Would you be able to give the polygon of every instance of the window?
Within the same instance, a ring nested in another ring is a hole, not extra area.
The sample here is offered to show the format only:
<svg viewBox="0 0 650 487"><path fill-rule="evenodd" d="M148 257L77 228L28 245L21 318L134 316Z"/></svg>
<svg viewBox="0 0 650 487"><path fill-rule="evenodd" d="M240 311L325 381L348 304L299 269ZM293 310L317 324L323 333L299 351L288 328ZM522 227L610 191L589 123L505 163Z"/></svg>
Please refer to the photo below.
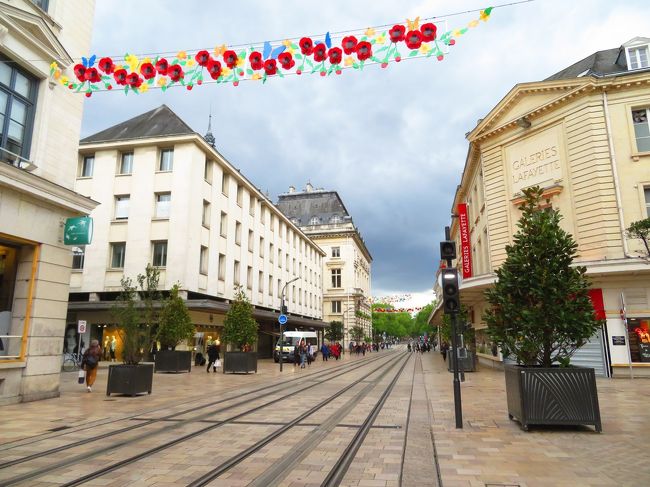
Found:
<svg viewBox="0 0 650 487"><path fill-rule="evenodd" d="M331 271L332 287L335 288L340 288L341 286L341 269L332 269Z"/></svg>
<svg viewBox="0 0 650 487"><path fill-rule="evenodd" d="M118 174L125 175L132 174L133 170L133 161L134 155L132 151L127 153L122 153L120 163L119 170Z"/></svg>
<svg viewBox="0 0 650 487"><path fill-rule="evenodd" d="M279 298L283 297L281 295L281 279L278 279L277 282L277 297Z"/></svg>
<svg viewBox="0 0 650 487"><path fill-rule="evenodd" d="M269 296L273 296L273 276L269 275L268 282L268 294Z"/></svg>
<svg viewBox="0 0 650 487"><path fill-rule="evenodd" d="M342 221L341 217L337 215L335 215L330 218L330 223L333 224L340 224Z"/></svg>
<svg viewBox="0 0 650 487"><path fill-rule="evenodd" d="M631 70L646 68L650 66L649 62L648 49L648 45L634 48L628 48L629 68Z"/></svg>
<svg viewBox="0 0 650 487"><path fill-rule="evenodd" d="M48 9L49 0L31 0L32 3L47 13Z"/></svg>
<svg viewBox="0 0 650 487"><path fill-rule="evenodd" d="M632 115L637 148L638 152L646 152L650 151L650 126L648 120L648 116L650 109L641 109L632 111Z"/></svg>
<svg viewBox="0 0 650 487"><path fill-rule="evenodd" d="M253 283L252 282L252 278L253 270L251 266L248 266L247 269L247 289L252 290Z"/></svg>
<svg viewBox="0 0 650 487"><path fill-rule="evenodd" d="M208 248L205 246L201 246L200 251L200 266L199 270L201 274L206 275L208 274L208 263L209 259Z"/></svg>
<svg viewBox="0 0 650 487"><path fill-rule="evenodd" d="M160 153L160 158L159 171L164 172L173 171L173 159L174 149L162 149Z"/></svg>
<svg viewBox="0 0 650 487"><path fill-rule="evenodd" d="M152 265L155 267L166 267L167 253L167 241L161 241L157 242L153 242L152 246L153 248L153 252Z"/></svg>
<svg viewBox="0 0 650 487"><path fill-rule="evenodd" d="M233 268L234 275L233 277L234 285L239 285L240 283L240 262L235 260L234 263L234 270Z"/></svg>
<svg viewBox="0 0 650 487"><path fill-rule="evenodd" d="M260 222L263 224L265 224L265 207L262 205L260 205Z"/></svg>
<svg viewBox="0 0 650 487"><path fill-rule="evenodd" d="M0 146L5 149L28 160L34 117L37 86L37 80L16 67L15 63L0 60L0 127L1 133Z"/></svg>
<svg viewBox="0 0 650 487"><path fill-rule="evenodd" d="M270 243L269 248L269 259L270 263L274 263L274 248L273 243Z"/></svg>
<svg viewBox="0 0 650 487"><path fill-rule="evenodd" d="M73 256L72 265L72 270L82 270L84 266L85 254L85 247L72 247ZM4 257L4 254L1 256Z"/></svg>
<svg viewBox="0 0 650 487"><path fill-rule="evenodd" d="M255 213L256 200L255 197L253 195L250 195L249 200L249 214L254 217Z"/></svg>
<svg viewBox="0 0 650 487"><path fill-rule="evenodd" d="M292 287L292 302L295 303L296 301L295 297L296 295L296 288L294 284Z"/></svg>
<svg viewBox="0 0 650 487"><path fill-rule="evenodd" d="M128 195L124 195L120 196L115 196L115 209L114 220L123 220L128 219L130 196Z"/></svg>
<svg viewBox="0 0 650 487"><path fill-rule="evenodd" d="M171 193L156 193L155 218L169 218L170 212Z"/></svg>
<svg viewBox="0 0 650 487"><path fill-rule="evenodd" d="M219 254L218 265L218 279L222 281L226 280L225 279L226 260L226 256L223 254Z"/></svg>
<svg viewBox="0 0 650 487"><path fill-rule="evenodd" d="M278 249L277 254L278 267L281 268L282 268L282 250L280 249Z"/></svg>
<svg viewBox="0 0 650 487"><path fill-rule="evenodd" d="M264 258L265 252L265 242L263 237L260 237L259 244L259 256L262 258Z"/></svg>
<svg viewBox="0 0 650 487"><path fill-rule="evenodd" d="M336 258L340 257L340 247L332 247L331 250L332 251L331 253L332 257Z"/></svg>
<svg viewBox="0 0 650 487"><path fill-rule="evenodd" d="M309 221L309 225L319 225L320 223L320 218L315 216L316 217L312 217Z"/></svg>
<svg viewBox="0 0 650 487"><path fill-rule="evenodd" d="M220 225L220 235L223 237L227 237L227 214L223 212L221 212Z"/></svg>
<svg viewBox="0 0 650 487"><path fill-rule="evenodd" d="M208 182L208 183L212 183L213 164L214 163L206 158L205 160L204 167L204 180Z"/></svg>
<svg viewBox="0 0 650 487"><path fill-rule="evenodd" d="M204 199L203 203L202 216L202 225L207 228L210 228L210 203Z"/></svg>
<svg viewBox="0 0 650 487"><path fill-rule="evenodd" d="M120 269L124 268L125 258L125 254L126 242L120 242L118 243L111 243L111 268L116 269Z"/></svg>
<svg viewBox="0 0 650 487"><path fill-rule="evenodd" d="M270 217L270 228L271 232L274 232L275 221L275 217L271 212Z"/></svg>
<svg viewBox="0 0 650 487"><path fill-rule="evenodd" d="M258 276L258 291L259 293L263 293L264 292L264 288L263 271L259 271Z"/></svg>
<svg viewBox="0 0 650 487"><path fill-rule="evenodd" d="M292 263L292 272L295 277L296 275L296 260L297 259L293 258Z"/></svg>
<svg viewBox="0 0 650 487"><path fill-rule="evenodd" d="M88 177L88 178L93 176L94 162L94 155L89 156L84 156L80 164L78 173L78 177ZM0 103L1 101L2 93L0 90ZM0 121L4 116L0 114Z"/></svg>
<svg viewBox="0 0 650 487"><path fill-rule="evenodd" d="M243 204L243 187L240 185L238 185L237 188L237 204L241 207Z"/></svg>
<svg viewBox="0 0 650 487"><path fill-rule="evenodd" d="M235 242L237 245L241 245L241 223L236 221L235 226Z"/></svg>
<svg viewBox="0 0 650 487"><path fill-rule="evenodd" d="M228 196L228 195L229 175L223 171L222 176L222 181L221 190L224 195Z"/></svg>
<svg viewBox="0 0 650 487"><path fill-rule="evenodd" d="M252 230L249 230L248 233L248 250L249 252L253 252L254 250L254 234Z"/></svg>
<svg viewBox="0 0 650 487"><path fill-rule="evenodd" d="M649 219L650 217L650 187L645 187L644 190L645 199L646 207L646 214Z"/></svg>

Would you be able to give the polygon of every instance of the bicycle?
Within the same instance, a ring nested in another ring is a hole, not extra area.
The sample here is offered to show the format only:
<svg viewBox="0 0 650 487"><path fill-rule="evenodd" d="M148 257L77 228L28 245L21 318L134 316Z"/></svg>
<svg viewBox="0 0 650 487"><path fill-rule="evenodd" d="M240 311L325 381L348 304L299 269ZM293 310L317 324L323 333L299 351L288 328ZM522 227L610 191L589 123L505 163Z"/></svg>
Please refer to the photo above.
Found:
<svg viewBox="0 0 650 487"><path fill-rule="evenodd" d="M81 356L77 354L71 353L65 353L62 367L65 372L69 372L79 370L81 367Z"/></svg>

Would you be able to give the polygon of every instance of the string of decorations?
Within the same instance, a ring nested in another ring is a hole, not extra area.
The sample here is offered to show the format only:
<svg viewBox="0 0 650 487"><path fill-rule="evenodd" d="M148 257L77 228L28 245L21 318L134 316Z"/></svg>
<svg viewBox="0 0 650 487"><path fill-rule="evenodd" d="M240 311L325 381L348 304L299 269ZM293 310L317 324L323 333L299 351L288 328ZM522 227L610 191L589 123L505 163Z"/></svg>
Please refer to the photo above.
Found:
<svg viewBox="0 0 650 487"><path fill-rule="evenodd" d="M366 65L377 64L383 68L406 59L435 57L439 61L443 60L450 47L455 45L457 39L489 18L494 7L480 10L480 16L462 27L441 32L447 23L433 21L420 24L419 17L385 30L372 28L347 31L345 36L333 36L328 32L322 40L309 37L286 39L277 46L266 40L261 47L253 46L237 50L221 45L212 50L202 49L194 53L179 51L173 58L160 55L142 58L127 52L123 57L97 56L83 57L82 62L75 65L71 74L65 74L55 61L50 66L50 76L61 85L89 97L95 92L119 89L126 93L143 93L154 87L164 91L174 86L183 86L188 90L206 83L227 83L237 86L241 81L258 80L264 83L271 78L283 78L288 75L317 74L321 76L339 75L347 68L362 71Z"/></svg>
<svg viewBox="0 0 650 487"><path fill-rule="evenodd" d="M390 304L400 302L404 302L410 300L413 296L410 294L401 294L399 295L393 295L377 297L371 297L370 299L373 304L384 303Z"/></svg>
<svg viewBox="0 0 650 487"><path fill-rule="evenodd" d="M421 311L424 307L414 307L412 308L375 308L371 311L374 313L412 313Z"/></svg>

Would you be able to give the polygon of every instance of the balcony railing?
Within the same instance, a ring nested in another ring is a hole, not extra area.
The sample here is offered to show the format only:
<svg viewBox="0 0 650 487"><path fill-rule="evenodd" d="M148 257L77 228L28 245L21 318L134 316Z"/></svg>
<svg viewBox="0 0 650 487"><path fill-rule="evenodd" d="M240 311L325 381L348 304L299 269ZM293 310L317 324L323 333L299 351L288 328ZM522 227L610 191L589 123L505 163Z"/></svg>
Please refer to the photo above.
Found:
<svg viewBox="0 0 650 487"><path fill-rule="evenodd" d="M0 160L8 164L23 170L30 172L36 169L37 167L31 160L26 159L19 155L12 152L5 148L0 147Z"/></svg>

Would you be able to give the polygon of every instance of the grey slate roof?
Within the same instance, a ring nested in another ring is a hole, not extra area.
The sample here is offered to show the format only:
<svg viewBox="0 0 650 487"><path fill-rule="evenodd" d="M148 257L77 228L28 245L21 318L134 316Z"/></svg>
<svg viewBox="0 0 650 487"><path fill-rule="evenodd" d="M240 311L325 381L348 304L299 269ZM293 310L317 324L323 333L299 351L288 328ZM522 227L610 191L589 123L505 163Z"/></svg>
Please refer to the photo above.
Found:
<svg viewBox="0 0 650 487"><path fill-rule="evenodd" d="M284 194L279 196L276 206L290 219L295 219L298 226L308 226L313 217L319 217L319 224L329 224L333 216L337 216L341 218L341 223L350 222L351 218L341 199L336 191L330 191L316 190L314 191Z"/></svg>
<svg viewBox="0 0 650 487"><path fill-rule="evenodd" d="M79 142L82 144L129 140L136 139L194 134L195 132L177 115L168 107L163 104L160 107L108 128L97 133L84 138Z"/></svg>

